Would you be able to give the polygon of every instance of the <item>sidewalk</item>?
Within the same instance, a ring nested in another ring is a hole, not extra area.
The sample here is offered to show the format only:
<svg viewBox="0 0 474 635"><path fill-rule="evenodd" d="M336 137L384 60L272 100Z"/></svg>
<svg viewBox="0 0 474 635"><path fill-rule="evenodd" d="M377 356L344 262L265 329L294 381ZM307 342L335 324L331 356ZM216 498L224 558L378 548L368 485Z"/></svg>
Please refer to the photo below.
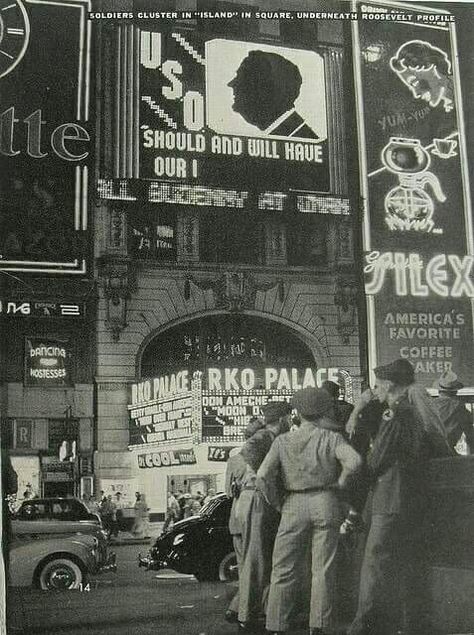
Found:
<svg viewBox="0 0 474 635"><path fill-rule="evenodd" d="M118 536L110 538L110 546L135 545L135 544L139 545L144 544L144 545L153 544L158 536L162 533L162 529L164 524L163 522L157 522L149 524L149 537L137 538L130 532L120 531Z"/></svg>

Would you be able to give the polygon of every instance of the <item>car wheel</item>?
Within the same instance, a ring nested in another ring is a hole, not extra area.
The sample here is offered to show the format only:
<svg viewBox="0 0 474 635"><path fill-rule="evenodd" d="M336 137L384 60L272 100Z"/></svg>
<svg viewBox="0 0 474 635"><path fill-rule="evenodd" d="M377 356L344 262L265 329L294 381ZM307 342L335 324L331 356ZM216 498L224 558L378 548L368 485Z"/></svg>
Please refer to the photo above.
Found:
<svg viewBox="0 0 474 635"><path fill-rule="evenodd" d="M199 582L212 581L216 580L218 579L217 572L212 569L208 568L204 568L194 573L194 575Z"/></svg>
<svg viewBox="0 0 474 635"><path fill-rule="evenodd" d="M218 570L219 580L225 582L229 582L238 580L238 569L237 560L235 552L230 552L223 557L219 564Z"/></svg>
<svg viewBox="0 0 474 635"><path fill-rule="evenodd" d="M78 589L80 585L85 583L85 576L77 563L67 558L56 558L45 563L39 571L38 580L38 585L41 590L55 590Z"/></svg>

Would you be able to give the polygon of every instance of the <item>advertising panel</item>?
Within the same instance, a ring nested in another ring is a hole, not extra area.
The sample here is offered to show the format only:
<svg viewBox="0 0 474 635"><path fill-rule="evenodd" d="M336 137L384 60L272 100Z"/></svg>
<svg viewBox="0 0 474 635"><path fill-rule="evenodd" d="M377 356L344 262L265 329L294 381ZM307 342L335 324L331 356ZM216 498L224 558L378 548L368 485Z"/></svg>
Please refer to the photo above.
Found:
<svg viewBox="0 0 474 635"><path fill-rule="evenodd" d="M88 247L88 164L92 146L89 119L90 77L90 24L87 19L88 1L72 0L66 3L47 0L1 0L0 5L1 14L0 101L0 270L83 275L86 271ZM68 25L68 38L64 37L64 24Z"/></svg>
<svg viewBox="0 0 474 635"><path fill-rule="evenodd" d="M65 386L72 384L71 369L71 357L72 353L68 340L63 340L47 338L29 337L25 339L25 385L50 387Z"/></svg>
<svg viewBox="0 0 474 635"><path fill-rule="evenodd" d="M16 419L14 423L14 445L15 449L31 449L33 440L33 421L30 419Z"/></svg>
<svg viewBox="0 0 474 635"><path fill-rule="evenodd" d="M152 443L175 442L179 440L189 440L192 434L191 428L192 394L171 399L158 401L151 405L130 410L130 418L133 423L131 429L130 442L133 446L142 443Z"/></svg>
<svg viewBox="0 0 474 635"><path fill-rule="evenodd" d="M209 442L230 441L243 441L245 429L252 418L261 414L261 409L270 402L277 401L285 401L290 402L293 392L286 390L273 390L266 392L262 390L253 390L237 392L223 391L220 395L209 391L203 391L202 405L203 409L202 422L202 433L203 441Z"/></svg>
<svg viewBox="0 0 474 635"><path fill-rule="evenodd" d="M230 453L236 446L213 446L209 445L208 448L208 453L207 460L211 462L222 462L226 463L228 461Z"/></svg>
<svg viewBox="0 0 474 635"><path fill-rule="evenodd" d="M363 235L365 254L364 268L368 311L369 350L371 367L389 362L398 357L406 358L414 365L418 380L429 388L444 371L452 368L467 385L474 386L474 371L472 366L474 285L472 276L474 259L473 237L463 122L454 25L443 20L447 14L441 11L439 23L421 20L424 8L417 6L417 19L393 22L388 30L384 21L365 19L353 23L356 81L358 89L361 185L365 208ZM365 13L410 11L397 6L378 3L355 4ZM431 16L438 12L428 9Z"/></svg>
<svg viewBox="0 0 474 635"><path fill-rule="evenodd" d="M324 191L329 190L324 59L318 52L250 42L221 39L204 39L199 33L142 31L140 37L140 177L201 184L213 187L278 190L291 188Z"/></svg>
<svg viewBox="0 0 474 635"><path fill-rule="evenodd" d="M25 317L42 318L71 318L85 317L86 309L86 304L82 302L75 302L55 300L39 301L24 298L18 299L0 298L0 316L19 318Z"/></svg>
<svg viewBox="0 0 474 635"><path fill-rule="evenodd" d="M169 467L183 465L195 464L197 461L193 448L186 450L166 450L158 452L154 452L138 455L138 467L142 469L160 467Z"/></svg>
<svg viewBox="0 0 474 635"><path fill-rule="evenodd" d="M139 123L133 133L129 154L133 156L128 178L99 179L98 194L105 199L203 207L280 211L288 210L306 213L350 214L347 199L329 196L331 140L328 136L328 84L325 57L321 51L245 40L229 39L187 29L148 30L139 25L138 82L133 82Z"/></svg>

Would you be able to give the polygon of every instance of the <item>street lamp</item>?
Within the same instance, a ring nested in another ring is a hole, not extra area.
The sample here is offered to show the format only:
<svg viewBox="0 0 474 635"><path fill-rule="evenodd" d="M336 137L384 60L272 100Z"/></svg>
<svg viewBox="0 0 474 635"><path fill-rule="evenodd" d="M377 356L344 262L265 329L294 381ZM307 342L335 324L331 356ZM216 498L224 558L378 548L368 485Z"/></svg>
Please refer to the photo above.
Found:
<svg viewBox="0 0 474 635"><path fill-rule="evenodd" d="M127 258L119 259L116 257L107 261L104 257L100 263L101 272L100 273L103 283L104 292L106 300L106 325L111 330L113 340L118 341L122 331L127 325L127 305L131 290L131 277L129 267L129 262Z"/></svg>

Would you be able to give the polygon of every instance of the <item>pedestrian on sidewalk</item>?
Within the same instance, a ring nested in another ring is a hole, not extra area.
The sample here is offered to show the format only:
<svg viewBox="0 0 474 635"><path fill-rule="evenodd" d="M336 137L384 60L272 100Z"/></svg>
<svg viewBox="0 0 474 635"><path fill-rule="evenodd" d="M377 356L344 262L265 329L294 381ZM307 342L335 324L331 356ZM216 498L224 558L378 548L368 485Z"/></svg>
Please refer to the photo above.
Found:
<svg viewBox="0 0 474 635"><path fill-rule="evenodd" d="M168 492L167 503L167 508L165 518L165 522L163 526L162 533L165 533L168 529L173 527L174 523L180 519L180 508L179 504L177 500L172 492Z"/></svg>
<svg viewBox="0 0 474 635"><path fill-rule="evenodd" d="M110 538L114 530L116 522L116 505L112 499L112 495L107 495L109 496L105 497L100 506L100 514L104 528Z"/></svg>
<svg viewBox="0 0 474 635"><path fill-rule="evenodd" d="M116 492L115 497L115 501L114 501L116 509L115 520L113 527L112 535L117 537L119 533L123 527L123 508L125 507L125 503L123 500L121 492Z"/></svg>
<svg viewBox="0 0 474 635"><path fill-rule="evenodd" d="M216 490L212 487L207 490L207 493L203 500L203 505L207 504L208 501L216 495Z"/></svg>
<svg viewBox="0 0 474 635"><path fill-rule="evenodd" d="M135 518L131 532L137 538L149 538L149 510L144 493L136 492L136 501L134 506L135 514Z"/></svg>

